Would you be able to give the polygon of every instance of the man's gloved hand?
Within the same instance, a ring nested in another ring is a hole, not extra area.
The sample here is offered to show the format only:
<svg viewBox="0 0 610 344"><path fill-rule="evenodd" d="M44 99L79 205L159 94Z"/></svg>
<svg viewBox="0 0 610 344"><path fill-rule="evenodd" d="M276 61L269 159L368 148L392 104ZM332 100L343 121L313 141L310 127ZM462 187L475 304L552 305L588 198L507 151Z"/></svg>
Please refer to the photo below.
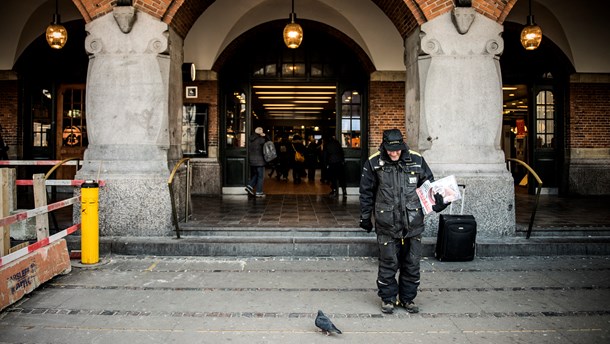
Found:
<svg viewBox="0 0 610 344"><path fill-rule="evenodd" d="M435 204L432 208L436 213L440 212L446 208L451 202L450 202L446 204L444 203L443 196L438 193L436 193L434 194Z"/></svg>
<svg viewBox="0 0 610 344"><path fill-rule="evenodd" d="M368 219L360 219L360 223L359 226L363 229L367 231L369 234L372 230L373 229L373 225L372 222L370 218L366 218Z"/></svg>

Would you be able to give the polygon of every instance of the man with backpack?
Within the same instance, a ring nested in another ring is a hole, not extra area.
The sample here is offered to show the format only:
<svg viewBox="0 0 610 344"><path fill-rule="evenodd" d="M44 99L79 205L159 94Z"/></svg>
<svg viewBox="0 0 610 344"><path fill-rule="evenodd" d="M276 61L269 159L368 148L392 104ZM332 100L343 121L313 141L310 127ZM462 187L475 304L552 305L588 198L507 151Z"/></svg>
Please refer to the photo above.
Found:
<svg viewBox="0 0 610 344"><path fill-rule="evenodd" d="M265 165L266 163L263 152L263 147L266 141L265 134L261 127L257 127L249 139L248 154L251 178L245 189L251 196L262 197L266 195L263 192L263 186Z"/></svg>

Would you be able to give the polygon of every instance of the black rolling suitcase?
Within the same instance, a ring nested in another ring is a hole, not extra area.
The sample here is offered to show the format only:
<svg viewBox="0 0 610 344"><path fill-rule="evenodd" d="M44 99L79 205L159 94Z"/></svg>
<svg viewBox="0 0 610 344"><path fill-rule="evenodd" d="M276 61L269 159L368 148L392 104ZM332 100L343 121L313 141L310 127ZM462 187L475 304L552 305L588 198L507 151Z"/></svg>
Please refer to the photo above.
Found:
<svg viewBox="0 0 610 344"><path fill-rule="evenodd" d="M441 214L439 218L439 227L435 252L435 256L440 261L470 261L474 259L475 251L477 224L473 215L463 215L464 204L465 200L465 185L458 185L463 187L464 191L462 194L460 215L451 215L452 206L450 206L450 215Z"/></svg>

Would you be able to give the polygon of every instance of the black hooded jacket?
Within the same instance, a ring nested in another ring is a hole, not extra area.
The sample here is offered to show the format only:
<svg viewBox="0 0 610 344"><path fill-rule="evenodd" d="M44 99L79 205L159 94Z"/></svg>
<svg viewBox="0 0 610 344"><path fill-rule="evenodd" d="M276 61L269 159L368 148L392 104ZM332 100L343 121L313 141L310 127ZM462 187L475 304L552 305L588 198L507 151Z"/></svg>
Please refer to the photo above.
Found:
<svg viewBox="0 0 610 344"><path fill-rule="evenodd" d="M418 153L408 149L402 150L400 158L396 161L392 161L381 145L378 152L371 155L364 165L360 183L360 196L361 218L367 219L374 215L376 230L377 234L397 238L413 237L421 234L424 230L424 216L419 199L416 193L416 188L422 185L427 180L434 181L433 174L422 156Z"/></svg>
<svg viewBox="0 0 610 344"><path fill-rule="evenodd" d="M248 148L248 153L249 165L258 167L265 166L266 163L264 159L263 152L263 146L266 140L264 136L255 133L250 136L249 140L250 140Z"/></svg>

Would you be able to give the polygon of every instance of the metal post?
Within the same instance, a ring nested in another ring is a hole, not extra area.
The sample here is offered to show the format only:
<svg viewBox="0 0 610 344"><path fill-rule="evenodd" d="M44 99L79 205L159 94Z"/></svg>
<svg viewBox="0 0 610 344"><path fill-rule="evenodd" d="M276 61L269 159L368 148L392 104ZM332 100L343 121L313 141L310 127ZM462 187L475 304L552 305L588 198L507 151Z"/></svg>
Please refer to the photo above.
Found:
<svg viewBox="0 0 610 344"><path fill-rule="evenodd" d="M185 223L189 222L188 221L189 216L190 198L191 177L191 169L190 160L187 160L186 163L187 167L186 172L186 185L185 206Z"/></svg>
<svg viewBox="0 0 610 344"><path fill-rule="evenodd" d="M99 206L98 202L99 198L99 184L92 180L86 180L81 186L81 262L84 264L95 264L99 262Z"/></svg>

